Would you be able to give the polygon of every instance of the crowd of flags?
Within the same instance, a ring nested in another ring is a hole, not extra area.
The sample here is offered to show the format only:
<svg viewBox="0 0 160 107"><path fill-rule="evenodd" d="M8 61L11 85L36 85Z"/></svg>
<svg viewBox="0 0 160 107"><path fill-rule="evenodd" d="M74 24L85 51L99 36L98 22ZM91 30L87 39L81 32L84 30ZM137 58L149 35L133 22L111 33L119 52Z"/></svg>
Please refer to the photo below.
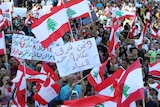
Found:
<svg viewBox="0 0 160 107"><path fill-rule="evenodd" d="M88 76L88 80L89 82L99 94L76 100L70 101L65 101L63 106L67 106L72 107L76 106L83 107L90 107L98 105L105 105L113 107L135 107L135 101L139 100L144 98L144 94L143 89L144 89L143 82L142 70L139 58L126 70L120 68L113 74L109 78L104 79L104 73L106 65L110 59L108 59L98 67L93 68ZM70 25L69 20L73 18L86 17L90 16L90 10L87 1L83 0L72 0L63 5L61 1L58 6L53 7L51 12L42 16L38 19L34 19L32 16L28 16L25 22L26 26L29 20L31 20L33 24L32 25L32 31L38 40L39 40L43 47L47 48L51 43L55 41L62 36L67 32L71 30L71 26ZM33 99L37 101L42 105L47 105L53 98L57 97L59 93L60 87L57 82L59 79L58 75L44 62L42 62L42 68L40 72L35 71L30 69L26 64L19 61L19 65L16 77L12 80L13 84L12 88L13 94L13 103L19 107L27 107L26 98L26 82L35 82L38 89L38 93L33 96ZM126 12L122 11L116 11L112 13L114 25L110 27L111 31L108 50L111 58L116 55L115 49L119 47L119 43L120 29L118 21L127 18L132 18L132 25L134 23L136 15L135 13ZM156 77L160 77L160 67L159 69L160 62L156 62L149 65L149 74ZM136 46L141 47L144 41L145 36L148 23L146 23L138 40L135 40ZM0 54L2 55L6 54L6 49L5 45L4 32L0 32ZM0 24L0 28L4 27L9 25L6 16L5 18L1 9L0 11L0 18L1 16ZM153 22L150 27L151 31L151 36L158 38L158 33L153 27ZM131 39L132 38L137 28L133 26L132 27L130 35ZM149 86L159 90L160 88L159 84L153 84Z"/></svg>

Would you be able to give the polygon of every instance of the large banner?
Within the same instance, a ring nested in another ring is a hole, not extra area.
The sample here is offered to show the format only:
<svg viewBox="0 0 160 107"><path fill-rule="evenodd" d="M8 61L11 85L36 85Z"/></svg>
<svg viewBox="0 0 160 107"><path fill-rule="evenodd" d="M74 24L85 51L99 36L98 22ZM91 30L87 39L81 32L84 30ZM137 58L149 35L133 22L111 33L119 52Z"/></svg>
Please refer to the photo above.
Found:
<svg viewBox="0 0 160 107"><path fill-rule="evenodd" d="M28 8L24 8L14 7L13 10L13 14L14 18L16 16L21 16L21 18L26 17L27 9Z"/></svg>
<svg viewBox="0 0 160 107"><path fill-rule="evenodd" d="M100 62L99 55L97 49L96 43L94 38L90 38L90 39L81 40L73 43L69 43L63 46L58 47L54 49L53 53L54 53L55 58L59 73L61 77L66 76L70 74L75 73L79 71L87 70L100 65L101 64Z"/></svg>
<svg viewBox="0 0 160 107"><path fill-rule="evenodd" d="M34 38L30 36L26 36L17 34L13 34L12 41L11 56L13 56L24 59L28 59L31 60L32 58L32 52L33 48L34 44L33 46L33 40Z"/></svg>
<svg viewBox="0 0 160 107"><path fill-rule="evenodd" d="M51 62L55 62L55 57L54 59L53 51L55 47L64 45L64 42L62 38L59 38L58 40L54 42L47 48L43 48L39 41L36 39L34 39L33 54L32 58L33 60L37 60Z"/></svg>

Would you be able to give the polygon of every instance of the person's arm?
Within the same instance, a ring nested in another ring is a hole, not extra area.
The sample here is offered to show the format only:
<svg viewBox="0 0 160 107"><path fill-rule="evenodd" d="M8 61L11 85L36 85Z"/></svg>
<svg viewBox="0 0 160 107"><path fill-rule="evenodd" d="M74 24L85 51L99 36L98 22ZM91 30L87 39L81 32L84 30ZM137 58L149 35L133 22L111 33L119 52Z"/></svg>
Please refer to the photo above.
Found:
<svg viewBox="0 0 160 107"><path fill-rule="evenodd" d="M4 98L4 91L5 89L3 85L1 89L0 92L1 90L0 94L0 98Z"/></svg>

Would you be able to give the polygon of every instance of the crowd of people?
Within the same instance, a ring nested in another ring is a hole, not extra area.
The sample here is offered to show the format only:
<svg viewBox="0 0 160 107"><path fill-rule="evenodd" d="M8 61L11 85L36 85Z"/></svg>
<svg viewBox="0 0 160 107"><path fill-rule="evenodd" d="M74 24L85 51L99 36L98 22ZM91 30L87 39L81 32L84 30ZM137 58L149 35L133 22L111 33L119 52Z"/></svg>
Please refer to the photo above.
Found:
<svg viewBox="0 0 160 107"><path fill-rule="evenodd" d="M108 27L114 25L113 21L112 12L118 10L128 11L131 12L135 12L137 17L135 23L135 25L137 28L133 36L130 36L132 28L131 22L131 18L126 18L118 21L120 30L119 39L119 46L116 50L115 56L109 61L106 67L105 72L104 78L106 78L113 74L121 65L125 70L138 58L140 58L142 65L142 69L143 78L145 89L145 93L146 107L160 107L159 101L157 97L158 92L147 84L158 82L160 81L149 75L148 76L149 67L148 65L152 63L160 60L160 2L155 0L92 0L87 0L92 12L93 10L98 20L94 21L90 17L91 23L86 24L85 22L82 22L87 18L78 19L74 19L70 20L70 22L75 40L81 40L93 37L95 38L101 63L105 62L109 57L108 48L108 44L110 37L111 31L112 30ZM22 34L35 37L31 30L32 21L30 21L25 24L26 17L17 16L12 18L12 24L13 30L10 26L2 27L1 31L3 30L7 36L5 37L6 45L6 55L1 55L0 58L0 106L6 107L12 98L12 92L10 92L9 87L11 87L10 81L15 77L18 67L18 63L13 56L10 56L12 40L12 34ZM87 96L91 96L97 94L86 78L77 84L77 81L86 76L91 70L91 69L83 71L82 75L81 77L81 73L72 74L65 77L60 78L58 82L61 88L58 97L54 98L46 107L53 107L57 105L61 105L65 100L71 100L83 98ZM58 1L54 1L34 0L26 0L25 2L20 0L14 0L14 6L19 7L27 7L28 11L27 14L31 14L31 10L35 7L39 9L44 5L49 5L49 4L55 6L57 5ZM32 99L33 95L39 91L36 88L35 83L27 83L27 102L28 106L33 107L41 107L40 103ZM41 61L27 60L25 61L27 66L36 71L41 71ZM147 25L147 30L145 36L144 41L141 47L138 47L135 41L139 38L146 23ZM70 31L63 36L64 43L71 42ZM158 32L158 36L156 37L151 36L151 26L153 22L153 28ZM57 68L55 63L47 63L54 71L58 74ZM142 107L141 102L137 102L137 107ZM7 56L8 61L5 60Z"/></svg>

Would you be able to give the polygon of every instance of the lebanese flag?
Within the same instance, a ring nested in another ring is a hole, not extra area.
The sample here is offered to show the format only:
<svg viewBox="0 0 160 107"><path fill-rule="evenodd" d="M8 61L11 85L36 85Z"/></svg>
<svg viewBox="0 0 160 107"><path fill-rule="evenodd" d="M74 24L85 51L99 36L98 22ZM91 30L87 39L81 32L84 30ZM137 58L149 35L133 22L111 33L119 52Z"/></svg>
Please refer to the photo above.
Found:
<svg viewBox="0 0 160 107"><path fill-rule="evenodd" d="M106 101L106 102L96 105L96 107L117 107L117 103L112 101ZM134 102L132 103L131 103L129 107L137 107L135 102ZM95 107L95 106L94 105L94 107Z"/></svg>
<svg viewBox="0 0 160 107"><path fill-rule="evenodd" d="M8 21L6 17L5 18L1 9L0 10L0 29L2 29L4 27L10 26L9 25Z"/></svg>
<svg viewBox="0 0 160 107"><path fill-rule="evenodd" d="M106 67L106 65L108 62L108 60L106 60L102 65L98 67L94 67L91 71L87 78L89 83L94 87L94 88L104 80L104 71Z"/></svg>
<svg viewBox="0 0 160 107"><path fill-rule="evenodd" d="M99 84L96 86L95 91L99 93L101 95L109 96L110 97L117 96L118 97L120 93L120 91L118 87L118 81L125 71L123 68L119 68L118 70L109 77L107 78ZM113 100L116 102L117 100L118 99Z"/></svg>
<svg viewBox="0 0 160 107"><path fill-rule="evenodd" d="M35 35L36 37L40 42L44 48L47 48L51 43L55 41L59 38L63 36L64 34L70 30L68 18L66 14L66 9L62 6L56 6L52 12L43 16L39 19L35 21L32 25L32 31Z"/></svg>
<svg viewBox="0 0 160 107"><path fill-rule="evenodd" d="M118 107L129 107L129 105L133 102L144 98L144 88L143 81L142 70L139 58L138 60L135 61L125 72L119 82L119 88L122 94L120 96L118 103Z"/></svg>
<svg viewBox="0 0 160 107"><path fill-rule="evenodd" d="M56 97L57 97L60 89L60 87L58 83L53 82L51 78L49 76L41 87L38 93L33 96L33 99L37 101L42 105L45 106L46 105L52 100Z"/></svg>
<svg viewBox="0 0 160 107"><path fill-rule="evenodd" d="M14 81L14 79L12 80L13 84L13 87L12 87L14 91L13 92L13 103L19 107L27 107L26 104L26 79L24 71L23 74L22 72L18 81Z"/></svg>
<svg viewBox="0 0 160 107"><path fill-rule="evenodd" d="M115 10L117 11L113 11L112 14L113 22L120 20L122 20L126 18L133 18L133 20L135 16L135 12L124 11L120 10ZM131 23L131 25L132 25L132 24Z"/></svg>
<svg viewBox="0 0 160 107"><path fill-rule="evenodd" d="M0 49L0 55L2 55L6 54L6 50L5 41L4 32L2 32L4 31L0 32L0 44L1 42Z"/></svg>
<svg viewBox="0 0 160 107"><path fill-rule="evenodd" d="M158 31L155 31L157 30L153 27L154 23L151 23L150 29L151 33L150 36L152 36L154 38L158 38Z"/></svg>
<svg viewBox="0 0 160 107"><path fill-rule="evenodd" d="M154 89L158 92L158 93L157 97L159 101L160 99L160 84L156 83L152 84L149 84L150 87Z"/></svg>
<svg viewBox="0 0 160 107"><path fill-rule="evenodd" d="M120 29L118 25L118 24L117 22L116 26L112 27L112 28L109 40L108 52L109 52L111 58L116 55L115 50L115 49L119 47L119 39L120 33Z"/></svg>
<svg viewBox="0 0 160 107"><path fill-rule="evenodd" d="M78 99L76 100L64 101L64 104L60 107L90 107L95 106L106 101L111 101L115 99L115 97L110 97L102 95L95 95L91 96L88 96L84 98Z"/></svg>
<svg viewBox="0 0 160 107"><path fill-rule="evenodd" d="M129 36L131 40L132 39L133 39L135 32L137 29L137 28L138 27L134 26L131 31Z"/></svg>
<svg viewBox="0 0 160 107"><path fill-rule="evenodd" d="M146 34L147 27L148 23L146 23L143 29L139 38L140 39L135 39L135 43L138 48L141 48L144 42L144 38Z"/></svg>
<svg viewBox="0 0 160 107"><path fill-rule="evenodd" d="M27 107L27 102L26 104L25 96L26 90L20 90L18 87L15 91L12 99L14 104L18 107Z"/></svg>
<svg viewBox="0 0 160 107"><path fill-rule="evenodd" d="M68 10L66 10L68 18L81 18L79 17L84 18L91 16L90 15L90 10L87 0L72 0L68 2L65 4L65 8Z"/></svg>
<svg viewBox="0 0 160 107"><path fill-rule="evenodd" d="M18 67L18 68L17 72L16 77L11 81L16 83L17 82L18 82L25 72L25 77L27 81L36 82L42 83L46 80L47 76L46 74L38 72L38 71L31 70L30 68L26 67L24 67L24 66L20 64Z"/></svg>
<svg viewBox="0 0 160 107"><path fill-rule="evenodd" d="M42 67L40 72L45 74L48 75L49 73L49 75L54 81L58 81L59 79L58 75L44 62L42 62Z"/></svg>
<svg viewBox="0 0 160 107"><path fill-rule="evenodd" d="M148 74L156 77L160 77L160 61L159 61L149 64L149 73Z"/></svg>
<svg viewBox="0 0 160 107"><path fill-rule="evenodd" d="M33 24L36 19L32 16L30 15L29 14L25 20L24 24L27 26L30 20L32 23Z"/></svg>

